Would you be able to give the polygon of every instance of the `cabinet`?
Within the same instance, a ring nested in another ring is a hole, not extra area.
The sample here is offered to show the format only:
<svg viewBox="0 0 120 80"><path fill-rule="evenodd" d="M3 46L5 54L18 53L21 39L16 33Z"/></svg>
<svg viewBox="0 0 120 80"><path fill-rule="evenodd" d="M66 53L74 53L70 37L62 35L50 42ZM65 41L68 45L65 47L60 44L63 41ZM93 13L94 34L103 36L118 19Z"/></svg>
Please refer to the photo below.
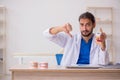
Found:
<svg viewBox="0 0 120 80"><path fill-rule="evenodd" d="M0 76L4 75L5 71L5 64L6 66L5 62L6 48L6 33L5 20L5 7L1 5L0 6Z"/></svg>
<svg viewBox="0 0 120 80"><path fill-rule="evenodd" d="M108 51L110 55L110 60L113 64L115 61L115 54L113 54L113 8L111 7L87 7L87 11L91 12L95 17L96 21L96 26L94 32L95 33L99 32L100 28L104 29L103 30L107 35L107 43Z"/></svg>

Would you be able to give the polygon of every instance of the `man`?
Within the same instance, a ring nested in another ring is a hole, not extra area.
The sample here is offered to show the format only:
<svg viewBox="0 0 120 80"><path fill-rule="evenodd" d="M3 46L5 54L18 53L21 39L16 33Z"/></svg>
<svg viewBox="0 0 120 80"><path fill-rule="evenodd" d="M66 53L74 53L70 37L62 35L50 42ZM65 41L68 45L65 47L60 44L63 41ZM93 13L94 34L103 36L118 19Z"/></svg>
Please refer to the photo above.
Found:
<svg viewBox="0 0 120 80"><path fill-rule="evenodd" d="M47 38L57 44L63 48L64 48L63 58L62 59L61 64L62 66L66 66L80 64L85 64L100 65L104 65L108 64L109 60L109 56L107 52L106 45L106 41L105 43L106 38L106 34L101 30L103 29L100 29L101 34L99 38L96 38L94 32L93 34L93 29L94 29L96 25L94 16L90 12L87 12L83 13L83 14L79 16L80 30L81 33L73 35L70 32L72 31L72 27L71 24L68 23L62 26L59 26L53 27L45 31L44 34Z"/></svg>

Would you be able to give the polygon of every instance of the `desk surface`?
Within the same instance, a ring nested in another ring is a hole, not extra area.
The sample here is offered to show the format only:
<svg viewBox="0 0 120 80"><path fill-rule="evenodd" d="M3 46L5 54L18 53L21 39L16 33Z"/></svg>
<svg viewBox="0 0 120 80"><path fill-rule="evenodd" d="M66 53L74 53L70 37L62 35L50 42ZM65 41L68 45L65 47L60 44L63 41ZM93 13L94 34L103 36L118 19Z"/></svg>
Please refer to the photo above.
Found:
<svg viewBox="0 0 120 80"><path fill-rule="evenodd" d="M55 79L60 80L94 80L92 79L99 80L120 80L120 69L105 69L101 68L97 69L69 69L64 67L58 66L50 67L47 69L38 69L40 68L35 69L28 67L30 66L22 65L18 65L13 67L9 70L12 72L12 80L57 80Z"/></svg>
<svg viewBox="0 0 120 80"><path fill-rule="evenodd" d="M29 67L31 66L23 65L19 65L15 66L14 65L11 69L10 67L10 71L14 72L15 71L21 71L24 72L25 71L32 72L30 71L34 72L38 71L43 72L41 71L48 72L52 72L50 71L55 72L102 72L100 73L104 72L102 73L107 72L116 72L120 73L120 69L106 69L102 68L96 69L69 69L64 67L58 66L50 67L47 69L33 68Z"/></svg>

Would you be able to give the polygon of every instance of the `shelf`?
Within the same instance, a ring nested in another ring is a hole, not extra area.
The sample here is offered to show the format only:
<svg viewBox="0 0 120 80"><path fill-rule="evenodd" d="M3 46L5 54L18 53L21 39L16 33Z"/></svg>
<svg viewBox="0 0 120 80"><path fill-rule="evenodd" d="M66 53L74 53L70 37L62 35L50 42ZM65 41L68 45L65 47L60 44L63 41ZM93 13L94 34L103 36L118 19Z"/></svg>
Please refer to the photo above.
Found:
<svg viewBox="0 0 120 80"><path fill-rule="evenodd" d="M3 24L1 25L5 24L5 20L1 20L0 18L0 24Z"/></svg>
<svg viewBox="0 0 120 80"><path fill-rule="evenodd" d="M0 8L5 8L5 6L4 5L0 5Z"/></svg>
<svg viewBox="0 0 120 80"><path fill-rule="evenodd" d="M3 50L4 49L0 44L0 50Z"/></svg>
<svg viewBox="0 0 120 80"><path fill-rule="evenodd" d="M4 76L3 75L3 73L0 73L0 77Z"/></svg>
<svg viewBox="0 0 120 80"><path fill-rule="evenodd" d="M96 9L94 10L99 9L112 9L112 7L88 7L87 10L92 9Z"/></svg>
<svg viewBox="0 0 120 80"><path fill-rule="evenodd" d="M55 56L55 54L49 53L16 53L13 55L17 57L18 55L19 57L22 56Z"/></svg>
<svg viewBox="0 0 120 80"><path fill-rule="evenodd" d="M3 65L3 61L0 60L0 64L1 62Z"/></svg>
<svg viewBox="0 0 120 80"><path fill-rule="evenodd" d="M6 66L6 62L5 64L6 58L5 60L6 56L6 50L5 52L6 48L6 18L5 20L6 16L5 17L6 10L4 5L0 5L0 76L3 76L6 71L5 72L6 68L5 70Z"/></svg>
<svg viewBox="0 0 120 80"><path fill-rule="evenodd" d="M106 21L108 20L104 21L95 21L99 24L112 24L112 21Z"/></svg>
<svg viewBox="0 0 120 80"><path fill-rule="evenodd" d="M112 37L112 34L107 34L107 37Z"/></svg>
<svg viewBox="0 0 120 80"><path fill-rule="evenodd" d="M108 48L109 46L108 51L110 54L110 61L114 63L115 61L115 54L113 53L115 53L113 49L115 47L111 46L113 45L113 27L114 29L113 22L114 22L113 19L113 8L111 7L97 7L89 6L91 7L87 7L87 11L91 12L95 17L96 23L96 27L94 31L94 32L98 32L100 27L101 28L102 28L104 32L105 32L107 36L107 40L109 41L108 44L109 42Z"/></svg>
<svg viewBox="0 0 120 80"><path fill-rule="evenodd" d="M1 33L0 34L0 39L2 36L3 38L5 34Z"/></svg>

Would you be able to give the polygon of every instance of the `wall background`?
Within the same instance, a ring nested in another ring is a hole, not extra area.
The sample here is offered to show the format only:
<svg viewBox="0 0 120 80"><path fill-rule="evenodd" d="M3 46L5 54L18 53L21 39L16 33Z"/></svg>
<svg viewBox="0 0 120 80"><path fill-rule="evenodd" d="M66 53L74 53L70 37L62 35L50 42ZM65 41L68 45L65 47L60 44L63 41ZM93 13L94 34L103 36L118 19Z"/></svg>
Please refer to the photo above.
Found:
<svg viewBox="0 0 120 80"><path fill-rule="evenodd" d="M73 32L79 31L79 27L78 18L81 13L85 12L87 7L90 6L95 6L109 7L113 7L114 11L114 45L113 45L115 50L114 50L116 54L116 62L120 62L120 53L119 55L120 49L119 50L120 44L120 40L119 31L120 19L119 21L120 15L120 1L118 0L0 0L0 4L5 5L5 6L7 10L6 14L6 18L7 36L7 65L7 71L12 66L18 63L18 59L14 58L14 54L19 53L28 53L26 54L35 53L56 53L61 49L60 47L44 38L42 32L46 29L53 26L62 25L68 22L72 24L73 26ZM50 62L54 64L52 61Z"/></svg>

